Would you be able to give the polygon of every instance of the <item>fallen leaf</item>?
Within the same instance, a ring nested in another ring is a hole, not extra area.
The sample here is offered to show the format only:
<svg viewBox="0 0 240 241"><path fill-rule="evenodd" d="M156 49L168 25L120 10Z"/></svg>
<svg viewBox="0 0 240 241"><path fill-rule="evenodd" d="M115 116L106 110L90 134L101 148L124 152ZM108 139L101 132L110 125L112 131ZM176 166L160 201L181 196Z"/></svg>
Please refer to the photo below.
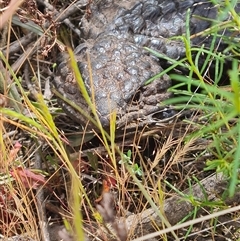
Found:
<svg viewBox="0 0 240 241"><path fill-rule="evenodd" d="M44 177L40 174L36 174L31 170L26 168L18 167L14 169L9 172L16 181L21 181L22 183L26 188L30 188L37 189L37 188L46 184L46 181Z"/></svg>

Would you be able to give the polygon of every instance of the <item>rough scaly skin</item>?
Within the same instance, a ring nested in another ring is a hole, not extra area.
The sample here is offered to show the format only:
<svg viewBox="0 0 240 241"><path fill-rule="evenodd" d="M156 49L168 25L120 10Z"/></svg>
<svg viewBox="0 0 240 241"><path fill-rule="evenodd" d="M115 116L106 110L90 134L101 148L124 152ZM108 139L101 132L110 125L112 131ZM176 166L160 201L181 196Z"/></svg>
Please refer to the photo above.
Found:
<svg viewBox="0 0 240 241"><path fill-rule="evenodd" d="M75 49L75 55L88 92L90 96L92 88L90 82L87 54L90 58L94 93L96 108L103 126L106 127L109 125L109 116L112 111L116 110L118 114L118 122L119 126L123 125L125 121L130 121L146 117L154 112L158 111L163 108L158 104L163 100L169 98L170 94L166 91L171 85L171 80L166 74L149 85L144 86L144 83L149 79L162 71L161 61L142 48L146 46L166 55L171 58L177 59L185 55L185 49L183 43L180 41L168 39L174 36L180 36L185 33L185 25L186 21L187 9L190 8L190 28L191 34L195 34L205 30L212 25L212 20L216 18L217 14L217 7L213 6L210 1L177 0L173 1L163 0L149 0L135 1L113 0L102 0L97 4L93 4L92 9L92 14L83 19L83 24L82 28L86 41ZM79 106L89 114L92 114L78 89L76 82L70 69L67 64L67 61L63 61L59 66L57 75L55 79L55 85L59 92ZM64 102L63 107L72 118L84 125L87 121L82 115L74 110ZM210 44L211 38L198 36L192 40L193 45ZM132 107L132 99L139 89L137 103Z"/></svg>

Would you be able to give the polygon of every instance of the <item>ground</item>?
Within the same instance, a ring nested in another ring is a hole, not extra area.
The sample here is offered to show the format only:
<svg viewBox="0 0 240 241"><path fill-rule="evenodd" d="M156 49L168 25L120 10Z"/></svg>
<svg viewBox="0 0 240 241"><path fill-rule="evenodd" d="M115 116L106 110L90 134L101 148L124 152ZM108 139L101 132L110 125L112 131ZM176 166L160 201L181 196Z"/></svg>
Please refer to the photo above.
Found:
<svg viewBox="0 0 240 241"><path fill-rule="evenodd" d="M220 61L228 56L209 53L206 58L216 56L208 62L215 65L213 69L216 75L209 74L205 76L196 70L194 63L186 59L194 74L191 81L185 76L180 77L175 73L171 76L178 87L171 88L175 95L167 104L178 111L175 117L153 125L136 125L115 131L113 122L110 132L87 130L75 122L62 110L51 83L55 73L59 52L66 52L65 44L74 48L80 42L78 26L83 14L91 14L90 1L79 5L80 10L68 16L70 3L61 1L37 2L28 0L18 7L11 21L7 22L2 21L1 45L0 114L1 125L0 152L1 181L0 186L0 233L2 239L59 240L134 240L181 240L239 240L239 192L238 188L239 136L239 83L237 43L231 43L235 53L225 65ZM4 14L0 16L9 20L16 9L8 1L0 3ZM228 24L239 30L238 18L231 7L229 11L234 20ZM55 21L60 18L65 19L65 24ZM45 4L51 11L44 12Z"/></svg>

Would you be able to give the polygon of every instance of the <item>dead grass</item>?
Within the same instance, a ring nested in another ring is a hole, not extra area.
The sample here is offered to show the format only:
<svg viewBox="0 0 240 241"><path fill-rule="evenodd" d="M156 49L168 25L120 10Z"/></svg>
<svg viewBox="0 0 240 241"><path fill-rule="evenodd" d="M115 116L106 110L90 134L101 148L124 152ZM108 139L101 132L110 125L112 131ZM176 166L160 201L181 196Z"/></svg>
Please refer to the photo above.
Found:
<svg viewBox="0 0 240 241"><path fill-rule="evenodd" d="M11 52L11 44L15 41L20 41L31 33L32 29L28 30L17 23L0 26L4 28L2 39L3 52L7 56L6 60L2 59L1 74L1 89L3 94L1 98L0 129L0 175L3 179L0 184L0 234L6 237L23 234L35 240L49 240L46 226L51 224L58 225L63 223L76 234L78 240L85 240L83 230L89 234L91 241L97 231L107 240L113 240L114 233L118 236L126 231L124 226L116 226L116 218L122 217L126 219L135 214L139 214L152 209L161 217L161 222L154 220L151 229L145 230L145 223L138 224L143 228L137 233L143 235L158 232L159 240L178 240L188 234L187 240L205 240L200 238L201 232L210 237L216 236L216 240L223 236L219 230L224 225L230 225L233 217L222 222L217 219L221 213L220 208L213 200L199 200L190 195L185 195L181 198L196 206L190 219L194 217L190 222L184 223L186 219L180 220L182 224L171 226L165 214L164 203L170 198L177 197L206 178L215 171L203 171L207 160L213 158L212 153L208 150L211 140L188 135L197 132L201 126L195 124L195 115L186 122L180 119L173 123L167 123L159 127L147 127L141 132L134 132L126 139L117 133L114 128L114 119L110 136L101 129L101 134L91 133L82 130L63 116L57 117L59 110L55 97L52 97L48 80L49 74L48 68L52 68L56 60L56 55L62 46L57 36L58 27L52 22L53 17L42 13L35 9L37 13L29 12L31 1L26 1L25 5L19 8L24 12L28 13L29 21L37 20L34 27L39 35L37 40L33 38L30 45L24 46L19 45L22 51ZM2 19L10 18L15 9L11 7L2 15ZM129 239L134 239L136 232L130 228L128 231ZM225 210L225 214L239 211L238 208ZM239 216L237 212L234 225L237 229ZM68 145L71 138L78 144L74 145ZM199 219L196 211L203 215L210 214ZM226 237L234 237L235 233L226 233ZM72 241L73 237L66 235L64 239ZM116 214L105 211L116 209ZM55 6L60 7L62 1L58 1ZM105 223L109 223L113 226L113 230ZM222 208L227 208L227 204L223 203ZM192 230L191 225L198 223ZM17 17L23 17L20 12ZM45 21L51 23L45 26ZM7 23L4 19L1 24ZM71 41L75 42L74 35ZM78 131L79 135L73 135Z"/></svg>

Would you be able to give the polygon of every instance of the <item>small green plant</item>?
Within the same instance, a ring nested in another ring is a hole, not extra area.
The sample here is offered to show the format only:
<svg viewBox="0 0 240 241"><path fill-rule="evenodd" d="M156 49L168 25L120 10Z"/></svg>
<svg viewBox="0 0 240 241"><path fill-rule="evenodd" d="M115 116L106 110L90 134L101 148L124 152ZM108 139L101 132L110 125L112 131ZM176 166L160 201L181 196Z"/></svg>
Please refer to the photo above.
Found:
<svg viewBox="0 0 240 241"><path fill-rule="evenodd" d="M178 62L180 67L184 66L188 73L187 75L182 75L172 74L170 77L178 83L170 89L175 95L172 99L165 101L165 104L170 104L182 111L186 109L194 110L201 114L196 123L189 122L196 126L196 130L187 137L186 140L194 138L203 138L210 143L207 150L215 156L215 160L208 160L206 170L215 170L223 173L230 178L230 183L229 192L232 197L238 182L238 172L240 160L240 122L239 118L240 110L240 100L239 96L240 92L239 63L238 57L239 47L239 43L230 37L223 40L227 42L232 40L231 47L222 52L216 52L215 49L219 36L217 35L216 28L211 28L211 34L213 37L212 43L209 49L201 47L196 48L191 46L190 35L188 29L186 36L182 37L186 48L186 58L178 61L174 61L174 68ZM220 21L221 17L229 12L233 13L233 20L226 22L229 31L233 31L233 29L239 29L239 17L236 16L233 6L226 2L226 6L221 9L222 13L219 18L219 24L223 27ZM226 68L226 63L233 63L231 68L227 73ZM228 77L228 85L223 85L222 79ZM201 63L202 54L205 58L204 64ZM209 70L212 70L212 74L208 75Z"/></svg>
<svg viewBox="0 0 240 241"><path fill-rule="evenodd" d="M127 154L123 154L123 156L122 160L119 161L119 164L127 164L134 174L140 177L143 175L143 172L141 168L137 163L133 163L131 160L132 153L131 150L128 150Z"/></svg>

